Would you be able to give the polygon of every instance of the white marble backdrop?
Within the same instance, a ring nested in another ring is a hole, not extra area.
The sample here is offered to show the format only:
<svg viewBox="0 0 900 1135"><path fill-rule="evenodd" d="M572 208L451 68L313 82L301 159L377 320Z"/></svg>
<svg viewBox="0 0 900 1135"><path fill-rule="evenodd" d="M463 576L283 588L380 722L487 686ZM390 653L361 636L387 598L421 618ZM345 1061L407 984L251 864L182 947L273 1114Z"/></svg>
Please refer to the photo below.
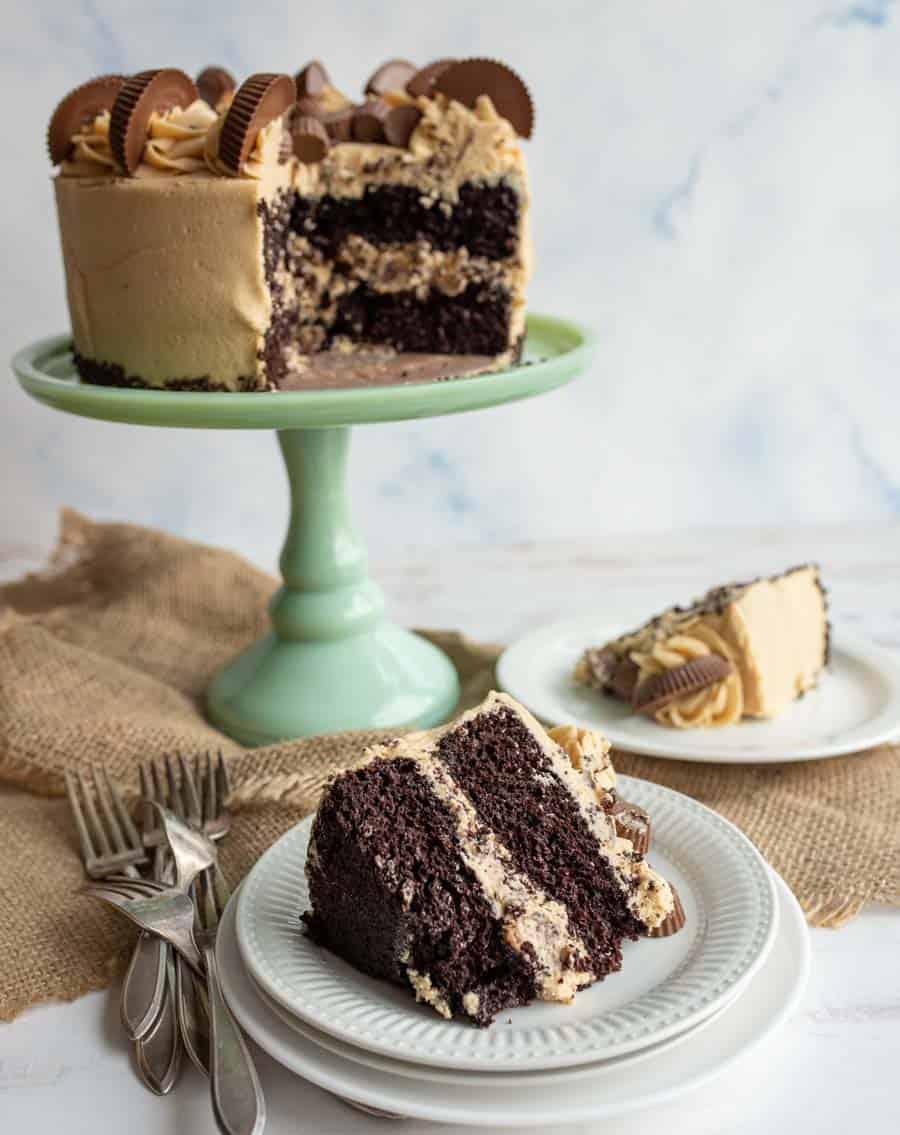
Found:
<svg viewBox="0 0 900 1135"><path fill-rule="evenodd" d="M453 418L358 429L350 471L356 512L376 551L401 543L440 547L456 543L578 538L600 541L605 533L696 526L893 521L900 515L900 318L900 12L887 0L624 0L599 3L394 0L391 4L351 0L323 5L253 0L157 4L130 0L3 0L0 87L4 107L2 209L4 264L0 354L67 325L43 132L53 104L67 89L98 71L224 63L240 75L256 69L293 70L313 55L324 59L339 83L352 90L384 57L491 54L515 64L534 89L538 129L529 149L534 188L537 265L532 307L588 320L599 331L602 344L593 371L563 391L517 406ZM273 564L281 537L286 496L273 437L264 434L160 431L94 423L53 413L26 400L10 376L2 387L0 531L26 554L52 538L56 505L67 503L98 516L133 519L240 549L262 564Z"/></svg>

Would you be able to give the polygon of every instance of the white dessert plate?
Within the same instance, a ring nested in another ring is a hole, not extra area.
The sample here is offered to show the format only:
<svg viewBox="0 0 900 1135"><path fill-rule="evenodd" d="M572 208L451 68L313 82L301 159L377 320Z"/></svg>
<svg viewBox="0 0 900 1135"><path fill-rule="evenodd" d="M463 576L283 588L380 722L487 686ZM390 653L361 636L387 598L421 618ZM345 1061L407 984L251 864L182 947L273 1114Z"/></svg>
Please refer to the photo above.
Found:
<svg viewBox="0 0 900 1135"><path fill-rule="evenodd" d="M541 1125L596 1121L664 1103L711 1080L755 1048L794 1012L807 982L810 962L809 934L801 910L785 884L776 876L774 881L780 918L778 933L765 962L738 997L713 1022L664 1055L663 1059L631 1063L615 1061L595 1065L590 1075L572 1082L544 1083L536 1076L531 1085L507 1087L486 1076L481 1083L447 1084L434 1080L427 1083L349 1061L309 1040L285 1024L262 1000L245 968L236 942L236 902L231 903L221 923L217 948L223 986L230 1005L242 1027L269 1055L299 1076L332 1093L373 1109L436 1122L515 1128Z"/></svg>
<svg viewBox="0 0 900 1135"><path fill-rule="evenodd" d="M694 1026L662 1042L610 1060L567 1068L525 1072L465 1071L439 1068L395 1059L348 1044L305 1024L291 1014L254 983L255 991L269 1009L283 1022L306 1039L347 1060L395 1075L404 1076L421 1081L449 1084L484 1086L488 1081L495 1086L517 1087L563 1083L592 1076L599 1065L621 1067L656 1057L687 1040L719 1018L748 985L747 981L730 1002Z"/></svg>
<svg viewBox="0 0 900 1135"><path fill-rule="evenodd" d="M572 678L573 668L585 647L609 641L627 629L620 623L597 617L562 620L526 635L503 653L496 668L499 685L547 724L573 723L602 732L616 748L645 755L693 761L732 763L763 763L816 759L860 751L900 736L900 661L888 651L839 628L833 636L831 665L822 675L819 685L771 721L749 720L721 728L681 730L663 726L643 716L632 714L620 700L577 685Z"/></svg>
<svg viewBox="0 0 900 1135"><path fill-rule="evenodd" d="M254 982L298 1019L347 1043L402 1060L453 1070L522 1072L580 1065L619 1056L656 1044L691 1027L727 1003L764 960L778 926L772 874L752 844L729 822L690 798L648 782L621 777L621 794L650 811L653 827L650 861L677 886L687 915L686 927L672 938L623 943L623 970L580 994L569 1006L540 1002L502 1014L490 1029L477 1029L462 1020L447 1021L414 1000L409 990L365 976L329 951L314 945L302 932L298 915L308 904L304 866L311 819L289 832L258 861L243 885L237 907L237 933L240 952Z"/></svg>

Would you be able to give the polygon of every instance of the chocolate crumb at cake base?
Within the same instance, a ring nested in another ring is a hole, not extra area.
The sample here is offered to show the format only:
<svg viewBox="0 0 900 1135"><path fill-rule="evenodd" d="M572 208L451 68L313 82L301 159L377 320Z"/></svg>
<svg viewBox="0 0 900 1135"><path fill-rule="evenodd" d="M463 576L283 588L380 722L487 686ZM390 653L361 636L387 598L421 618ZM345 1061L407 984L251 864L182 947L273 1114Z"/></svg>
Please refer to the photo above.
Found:
<svg viewBox="0 0 900 1135"><path fill-rule="evenodd" d="M381 88L406 76L412 64L394 60L377 71L377 95L355 103L332 87L320 63L301 70L302 81L270 73L254 75L234 91L221 69L206 69L199 94L191 78L170 68L126 79L109 76L64 101L53 122L56 197L77 370L84 382L174 390L257 391L310 388L334 370L316 358L388 348L399 354L460 358L458 370L447 361L430 365L440 379L501 369L518 360L525 327L525 291L531 268L528 179L516 129L530 133L530 98L515 73L489 61L442 61L434 75L447 75L449 96L429 81L425 93L411 94L420 73L396 91ZM160 105L136 114L134 90ZM362 373L360 368L343 368L343 381L351 386ZM413 381L396 366L387 381Z"/></svg>
<svg viewBox="0 0 900 1135"><path fill-rule="evenodd" d="M621 967L621 939L645 936L668 920L676 907L671 888L617 830L607 808L614 779L605 740L579 730L559 743L507 695L491 694L481 706L444 727L371 747L364 766L336 777L324 794L313 825L306 867L312 907L303 917L311 937L367 973L402 984L444 1017L463 1016L484 1027L502 1010L536 999L567 1002L580 990Z"/></svg>

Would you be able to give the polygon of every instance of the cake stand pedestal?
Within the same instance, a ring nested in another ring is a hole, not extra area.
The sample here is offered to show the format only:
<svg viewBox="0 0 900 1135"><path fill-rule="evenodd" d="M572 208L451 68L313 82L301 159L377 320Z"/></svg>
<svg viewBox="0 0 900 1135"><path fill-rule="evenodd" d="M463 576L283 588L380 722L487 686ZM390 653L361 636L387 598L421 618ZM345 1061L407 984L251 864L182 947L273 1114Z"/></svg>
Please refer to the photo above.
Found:
<svg viewBox="0 0 900 1135"><path fill-rule="evenodd" d="M426 417L487 407L542 393L565 383L586 367L591 347L589 336L575 324L543 316L531 316L523 364L500 373L436 382L348 389L245 394L177 392L91 386L77 381L67 335L43 340L18 352L12 365L27 393L55 409L107 421L154 426L277 430L291 493L290 522L280 562L283 583L270 602L271 630L215 674L206 699L211 723L245 745L261 745L289 738L348 729L428 727L451 715L459 693L457 678L449 659L431 643L385 619L383 594L368 574L366 549L351 519L344 484L350 425Z"/></svg>

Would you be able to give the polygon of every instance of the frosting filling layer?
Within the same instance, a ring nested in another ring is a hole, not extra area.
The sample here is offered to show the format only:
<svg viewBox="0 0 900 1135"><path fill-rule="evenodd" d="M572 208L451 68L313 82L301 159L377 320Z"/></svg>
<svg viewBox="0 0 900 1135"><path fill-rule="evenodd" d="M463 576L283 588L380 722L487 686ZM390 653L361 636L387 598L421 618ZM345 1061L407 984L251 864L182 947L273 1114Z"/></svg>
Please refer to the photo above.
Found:
<svg viewBox="0 0 900 1135"><path fill-rule="evenodd" d="M602 804L609 801L610 767L605 749L581 737L576 769L565 752L514 700L494 693L481 707L442 729L409 736L368 750L369 764L336 780L327 792L313 829L314 849L307 866L314 911L310 918L313 935L359 965L358 945L343 947L324 886L334 888L340 875L348 938L352 937L352 903L388 890L409 891L410 914L422 914L414 893L431 868L419 866L419 846L435 833L451 862L445 862L438 873L469 885L490 911L503 944L516 960L517 974L528 973L532 997L569 1001L578 989L620 967L620 937L635 937L659 926L675 908L671 888L616 831ZM410 933L393 931L403 939L394 972L381 965L380 974L402 980L441 1014L466 1013L485 1024L499 1000L487 977L492 965L470 957L466 964L474 966L465 986L449 981L444 962L459 965L445 948L435 959L428 919L410 922ZM427 818L427 836L390 814L407 792L407 780L399 785L399 777L413 778L417 798L424 786L441 819ZM366 876L379 875L375 888L340 865L341 848L365 845ZM337 804L353 782L365 803L353 818L353 831L336 824ZM386 823L403 850L387 853L381 848ZM429 875L427 894L445 893L446 887ZM440 899L445 912L460 904L460 894ZM368 820L369 813L384 808L388 817ZM465 937L467 926L457 917L456 927ZM442 833L453 830L452 844ZM333 843L326 854L323 838Z"/></svg>

